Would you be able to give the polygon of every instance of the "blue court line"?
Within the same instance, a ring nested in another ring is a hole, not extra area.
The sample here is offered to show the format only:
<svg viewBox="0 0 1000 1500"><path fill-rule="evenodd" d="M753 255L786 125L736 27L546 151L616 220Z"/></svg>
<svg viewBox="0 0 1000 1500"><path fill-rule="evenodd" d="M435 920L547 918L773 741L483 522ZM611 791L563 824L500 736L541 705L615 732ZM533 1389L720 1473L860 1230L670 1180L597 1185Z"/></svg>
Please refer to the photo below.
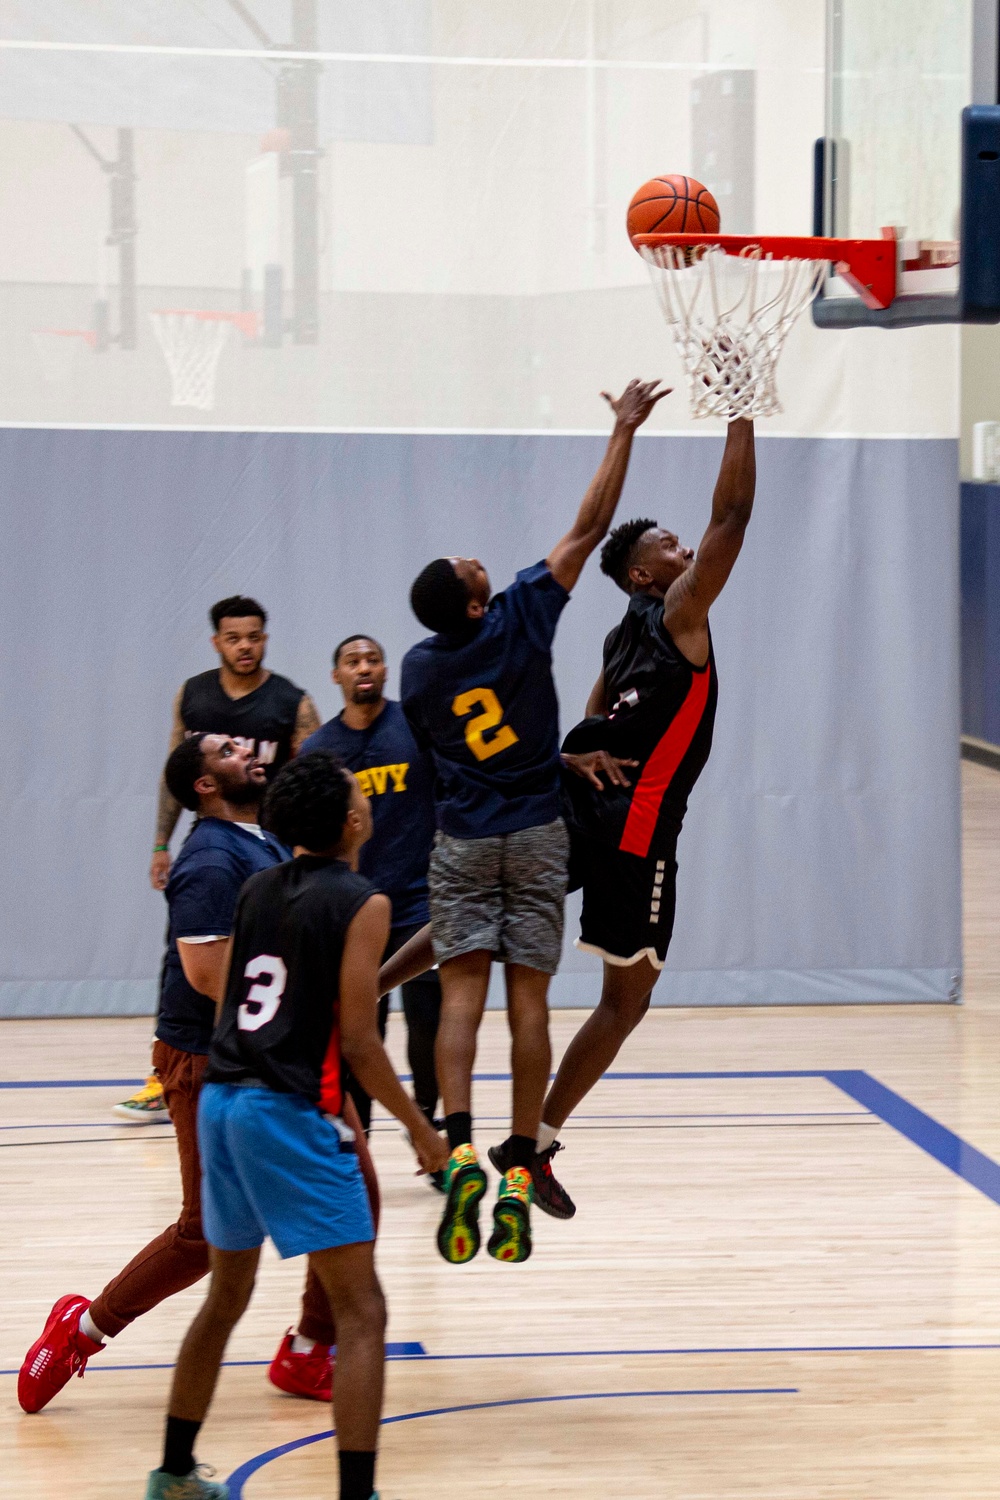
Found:
<svg viewBox="0 0 1000 1500"><path fill-rule="evenodd" d="M495 1409L581 1401L718 1396L777 1395L798 1394L798 1388L774 1388L689 1389L677 1390L620 1391L529 1397L464 1404L405 1413L382 1418L380 1425L385 1426L431 1417ZM243 1500L243 1486L247 1479L271 1462L299 1449L333 1437L336 1430L330 1429L285 1443L251 1458L228 1476L230 1500Z"/></svg>
<svg viewBox="0 0 1000 1500"><path fill-rule="evenodd" d="M103 1364L98 1361L87 1365L87 1373L113 1373L160 1370L172 1370L175 1362L124 1365L118 1364ZM416 1359L428 1357L422 1343L412 1341L395 1343L387 1342L385 1348L387 1359ZM223 1368L233 1368L269 1366L273 1362L269 1359L261 1360L232 1360L223 1362ZM0 1376L13 1376L20 1372L16 1369L0 1370Z"/></svg>
<svg viewBox="0 0 1000 1500"><path fill-rule="evenodd" d="M657 1113L573 1114L573 1121L670 1120L765 1119L867 1118L872 1112L867 1109L851 1110L824 1110L752 1112L746 1111ZM141 1130L125 1121L113 1122L94 1121L80 1122L36 1122L0 1125L0 1132L98 1128L108 1130L118 1130L143 1137L155 1129L167 1130L172 1128L170 1120L144 1126ZM496 1116L476 1115L477 1122L487 1123L506 1122L510 1114ZM390 1117L380 1119L381 1133L398 1131L398 1125L393 1124Z"/></svg>
<svg viewBox="0 0 1000 1500"><path fill-rule="evenodd" d="M1000 1165L863 1070L780 1070L635 1071L606 1073L604 1081L655 1081L823 1079L840 1089L845 1095L868 1110L931 1157L994 1202L1000 1205ZM25 1080L0 1082L0 1089L129 1086L129 1080ZM510 1072L473 1074L477 1081L510 1081Z"/></svg>
<svg viewBox="0 0 1000 1500"><path fill-rule="evenodd" d="M386 1358L399 1362L479 1362L483 1361L665 1357L717 1357L735 1355L811 1355L818 1354L994 1352L1000 1349L999 1342L798 1345L730 1346L702 1346L629 1349L581 1349L428 1354L420 1342L386 1343ZM88 1366L88 1373L113 1373L167 1370L175 1368L172 1362L122 1365L102 1363L96 1360ZM269 1367L270 1359L224 1361L223 1368ZM18 1375L18 1369L0 1369L0 1377Z"/></svg>

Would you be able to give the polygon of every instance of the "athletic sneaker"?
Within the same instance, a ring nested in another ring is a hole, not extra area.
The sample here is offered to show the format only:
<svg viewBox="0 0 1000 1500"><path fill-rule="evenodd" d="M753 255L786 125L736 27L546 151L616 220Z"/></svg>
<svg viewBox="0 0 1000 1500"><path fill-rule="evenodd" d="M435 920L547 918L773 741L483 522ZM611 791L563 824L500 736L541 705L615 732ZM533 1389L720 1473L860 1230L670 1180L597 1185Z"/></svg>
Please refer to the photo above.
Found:
<svg viewBox="0 0 1000 1500"><path fill-rule="evenodd" d="M140 1090L124 1101L112 1106L112 1113L127 1123L139 1125L169 1123L170 1117L165 1104L162 1088L159 1080L155 1075L151 1075Z"/></svg>
<svg viewBox="0 0 1000 1500"><path fill-rule="evenodd" d="M310 1353L296 1353L293 1348L293 1332L291 1328L286 1334L269 1368L268 1378L275 1387L288 1394L318 1401L331 1402L334 1371L334 1360L330 1347L316 1343Z"/></svg>
<svg viewBox="0 0 1000 1500"><path fill-rule="evenodd" d="M23 1411L30 1413L40 1412L74 1375L83 1377L88 1359L103 1349L104 1345L88 1338L79 1328L80 1318L90 1305L89 1299L75 1293L58 1299L51 1310L41 1336L28 1350L21 1367L18 1380L18 1399Z"/></svg>
<svg viewBox="0 0 1000 1500"><path fill-rule="evenodd" d="M512 1167L503 1176L493 1213L494 1228L487 1246L490 1255L500 1261L513 1263L525 1261L531 1254L530 1206L532 1199L532 1173L526 1168Z"/></svg>
<svg viewBox="0 0 1000 1500"><path fill-rule="evenodd" d="M214 1472L206 1466L199 1465L184 1477L166 1474L160 1468L149 1473L145 1500L228 1500L229 1488L226 1484L212 1482L207 1476Z"/></svg>
<svg viewBox="0 0 1000 1500"><path fill-rule="evenodd" d="M558 1219L569 1220L576 1214L576 1206L565 1189L554 1176L551 1165L555 1154L565 1148L557 1141L544 1151L536 1153L532 1161L533 1202L547 1214ZM489 1149L489 1159L496 1169L503 1173L509 1168L508 1151L508 1141Z"/></svg>
<svg viewBox="0 0 1000 1500"><path fill-rule="evenodd" d="M487 1180L472 1144L464 1144L454 1149L444 1170L444 1191L447 1199L442 1219L437 1232L437 1246L443 1258L453 1264L465 1264L477 1254L481 1244L478 1220L479 1216L479 1204L486 1190Z"/></svg>

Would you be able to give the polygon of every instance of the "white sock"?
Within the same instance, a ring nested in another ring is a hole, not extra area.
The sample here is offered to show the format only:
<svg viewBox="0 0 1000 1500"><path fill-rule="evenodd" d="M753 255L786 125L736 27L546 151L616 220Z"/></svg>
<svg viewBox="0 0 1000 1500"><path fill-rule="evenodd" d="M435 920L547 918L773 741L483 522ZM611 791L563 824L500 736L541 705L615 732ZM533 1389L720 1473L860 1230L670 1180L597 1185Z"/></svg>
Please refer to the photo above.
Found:
<svg viewBox="0 0 1000 1500"><path fill-rule="evenodd" d="M548 1149L556 1140L558 1133L558 1129L554 1128L543 1122L540 1125L536 1143L536 1148L538 1152L542 1152Z"/></svg>
<svg viewBox="0 0 1000 1500"><path fill-rule="evenodd" d="M311 1354L316 1346L315 1342L297 1333L293 1336L292 1343L292 1352L296 1354Z"/></svg>
<svg viewBox="0 0 1000 1500"><path fill-rule="evenodd" d="M79 1330L88 1338L94 1342L103 1344L108 1336L94 1323L89 1308L80 1316Z"/></svg>

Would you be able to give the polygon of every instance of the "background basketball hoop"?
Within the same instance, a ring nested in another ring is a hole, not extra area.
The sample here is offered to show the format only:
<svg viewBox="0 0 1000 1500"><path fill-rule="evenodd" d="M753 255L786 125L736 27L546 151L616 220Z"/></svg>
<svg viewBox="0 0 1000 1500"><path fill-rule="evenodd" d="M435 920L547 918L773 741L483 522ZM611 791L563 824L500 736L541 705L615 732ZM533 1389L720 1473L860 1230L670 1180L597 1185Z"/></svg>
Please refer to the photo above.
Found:
<svg viewBox="0 0 1000 1500"><path fill-rule="evenodd" d="M258 317L251 311L235 312L212 310L166 309L152 312L151 317L154 332L166 359L172 382L172 406L188 406L207 411L214 407L216 374L219 360L234 323L248 339L256 338Z"/></svg>

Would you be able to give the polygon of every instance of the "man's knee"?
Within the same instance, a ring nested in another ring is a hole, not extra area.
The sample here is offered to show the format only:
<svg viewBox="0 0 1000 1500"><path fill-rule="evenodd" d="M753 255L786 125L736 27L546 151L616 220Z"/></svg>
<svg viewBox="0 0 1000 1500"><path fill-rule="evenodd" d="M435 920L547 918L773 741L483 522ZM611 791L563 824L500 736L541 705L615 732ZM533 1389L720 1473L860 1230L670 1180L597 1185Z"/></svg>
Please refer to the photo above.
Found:
<svg viewBox="0 0 1000 1500"><path fill-rule="evenodd" d="M220 1272L217 1262L214 1267L205 1308L206 1314L214 1320L231 1326L238 1322L248 1307L254 1289L256 1266L248 1271L226 1269Z"/></svg>
<svg viewBox="0 0 1000 1500"><path fill-rule="evenodd" d="M346 1286L341 1289L334 1306L335 1321L341 1336L348 1329L356 1336L365 1335L380 1338L384 1336L387 1320L386 1302L380 1284L376 1281L362 1287Z"/></svg>
<svg viewBox="0 0 1000 1500"><path fill-rule="evenodd" d="M606 981L598 1007L617 1027L627 1034L637 1026L649 1009L651 998L651 989L644 994L612 980L610 983Z"/></svg>

